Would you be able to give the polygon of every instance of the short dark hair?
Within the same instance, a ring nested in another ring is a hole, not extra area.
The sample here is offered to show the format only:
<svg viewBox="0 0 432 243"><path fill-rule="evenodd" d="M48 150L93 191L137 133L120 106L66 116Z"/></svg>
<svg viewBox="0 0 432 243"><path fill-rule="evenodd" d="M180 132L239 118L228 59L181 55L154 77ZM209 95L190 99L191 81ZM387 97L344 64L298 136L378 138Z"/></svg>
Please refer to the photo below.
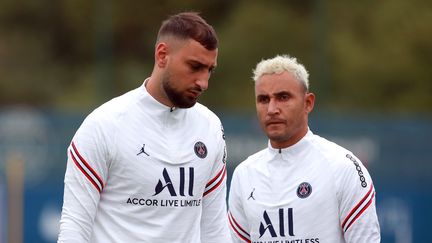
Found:
<svg viewBox="0 0 432 243"><path fill-rule="evenodd" d="M198 42L202 45L209 50L215 50L218 46L218 39L215 31L213 27L206 22L197 12L184 12L171 16L163 22L158 32L157 41L159 41L161 37L169 36L173 36L182 39L192 39Z"/></svg>

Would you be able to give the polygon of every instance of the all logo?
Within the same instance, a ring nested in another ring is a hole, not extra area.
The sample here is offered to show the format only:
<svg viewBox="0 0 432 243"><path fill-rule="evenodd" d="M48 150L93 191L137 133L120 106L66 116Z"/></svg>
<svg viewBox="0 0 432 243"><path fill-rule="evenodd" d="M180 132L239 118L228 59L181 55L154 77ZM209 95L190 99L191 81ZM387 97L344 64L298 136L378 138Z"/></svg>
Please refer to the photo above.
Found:
<svg viewBox="0 0 432 243"><path fill-rule="evenodd" d="M263 213L263 221L260 222L259 232L261 237L268 232L272 237L277 237L294 236L293 213L293 208L289 208L286 210L280 207L277 217L270 218L266 210ZM274 224L273 222L277 222L279 224ZM285 211L287 212L285 216Z"/></svg>
<svg viewBox="0 0 432 243"><path fill-rule="evenodd" d="M207 150L206 146L203 142L199 141L195 143L194 148L195 153L198 157L202 159L206 157L207 155Z"/></svg>
<svg viewBox="0 0 432 243"><path fill-rule="evenodd" d="M298 197L303 199L308 197L312 192L312 186L307 182L303 182L298 186L297 191L297 195Z"/></svg>
<svg viewBox="0 0 432 243"><path fill-rule="evenodd" d="M162 175L162 179L160 179L155 187L155 192L153 196L157 195L163 191L163 190L167 189L171 196L175 196L179 195L182 196L186 196L186 192L188 196L193 196L194 178L194 168L192 167L187 168L183 167L179 167L179 184L178 188L178 192L174 186L170 176L166 168L163 169ZM186 177L187 177L186 173L188 173L188 179L186 182Z"/></svg>

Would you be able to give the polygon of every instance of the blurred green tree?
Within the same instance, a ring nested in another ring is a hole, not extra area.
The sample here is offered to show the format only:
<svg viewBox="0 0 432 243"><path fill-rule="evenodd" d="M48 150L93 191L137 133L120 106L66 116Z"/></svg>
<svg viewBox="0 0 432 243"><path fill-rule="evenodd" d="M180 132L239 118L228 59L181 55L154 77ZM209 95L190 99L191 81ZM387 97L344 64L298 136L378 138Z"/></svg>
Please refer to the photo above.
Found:
<svg viewBox="0 0 432 243"><path fill-rule="evenodd" d="M409 3L403 0L363 1L277 0L269 1L258 0L178 1L170 0L138 2L130 0L118 1L86 1L82 0L36 1L21 1L5 0L0 2L0 105L26 104L65 110L90 110L104 101L138 86L151 72L153 61L153 49L156 33L162 19L171 14L186 10L199 11L217 30L220 40L219 65L210 82L210 92L205 93L201 101L210 107L225 111L254 111L252 69L259 60L279 54L289 54L297 57L309 69L312 91L318 94L318 106L325 110L341 112L348 111L365 111L398 113L421 112L430 113L432 109L432 71L428 66L432 59L432 32L428 24L432 22L432 3L424 0L414 0Z"/></svg>

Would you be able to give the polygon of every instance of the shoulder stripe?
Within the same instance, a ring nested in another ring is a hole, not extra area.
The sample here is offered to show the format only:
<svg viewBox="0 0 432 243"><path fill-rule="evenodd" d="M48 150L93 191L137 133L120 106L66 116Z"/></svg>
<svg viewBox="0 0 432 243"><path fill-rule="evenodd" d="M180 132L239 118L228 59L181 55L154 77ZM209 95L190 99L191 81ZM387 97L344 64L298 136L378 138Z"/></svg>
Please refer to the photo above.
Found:
<svg viewBox="0 0 432 243"><path fill-rule="evenodd" d="M226 175L226 165L223 165L222 169L219 171L217 175L206 184L205 191L203 195L204 196L205 196L214 190L221 185L221 184L224 180Z"/></svg>
<svg viewBox="0 0 432 243"><path fill-rule="evenodd" d="M344 232L346 232L350 227L363 213L371 204L373 201L375 195L375 191L373 186L372 183L369 190L366 194L360 201L350 212L341 225Z"/></svg>
<svg viewBox="0 0 432 243"><path fill-rule="evenodd" d="M237 222L232 215L232 214L229 210L228 215L228 217L230 225L233 230L242 240L246 242L251 243L250 236L251 235L246 232Z"/></svg>
<svg viewBox="0 0 432 243"><path fill-rule="evenodd" d="M74 142L71 143L72 147L69 152L70 152L71 157L75 164L80 170L95 187L100 193L103 190L104 186L103 182L100 177L96 172L87 162L81 155L78 151L74 143Z"/></svg>

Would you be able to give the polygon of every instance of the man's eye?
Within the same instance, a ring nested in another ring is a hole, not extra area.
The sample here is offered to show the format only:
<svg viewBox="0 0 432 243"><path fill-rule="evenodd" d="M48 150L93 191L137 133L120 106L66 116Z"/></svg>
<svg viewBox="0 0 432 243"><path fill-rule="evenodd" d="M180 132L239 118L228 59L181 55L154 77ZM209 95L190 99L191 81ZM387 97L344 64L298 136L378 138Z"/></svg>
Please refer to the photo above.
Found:
<svg viewBox="0 0 432 243"><path fill-rule="evenodd" d="M268 103L269 102L269 98L267 97L260 97L262 96L258 97L257 98L258 103Z"/></svg>
<svg viewBox="0 0 432 243"><path fill-rule="evenodd" d="M289 96L287 95L282 95L278 98L283 101L285 100L288 100L289 98Z"/></svg>
<svg viewBox="0 0 432 243"><path fill-rule="evenodd" d="M277 98L279 101L286 101L290 99L290 95L288 94L280 94L282 95L278 95Z"/></svg>
<svg viewBox="0 0 432 243"><path fill-rule="evenodd" d="M190 65L191 69L194 71L199 71L201 67L200 65Z"/></svg>

